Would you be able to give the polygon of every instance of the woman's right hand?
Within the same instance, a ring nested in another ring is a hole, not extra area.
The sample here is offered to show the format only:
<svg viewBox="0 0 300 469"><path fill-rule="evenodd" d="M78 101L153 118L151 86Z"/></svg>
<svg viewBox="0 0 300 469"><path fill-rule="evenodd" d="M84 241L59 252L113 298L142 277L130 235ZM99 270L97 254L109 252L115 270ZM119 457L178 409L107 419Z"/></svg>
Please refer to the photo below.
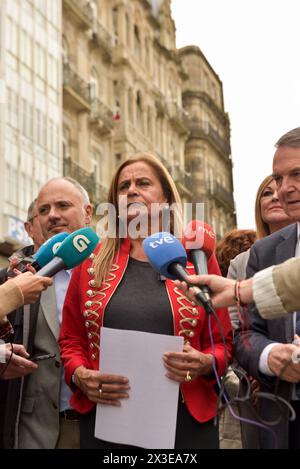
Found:
<svg viewBox="0 0 300 469"><path fill-rule="evenodd" d="M74 372L74 377L75 385L80 388L89 400L93 402L108 405L120 406L121 404L120 399L129 398L128 390L130 389L128 378L122 376L110 374L102 374L98 371L88 369L83 366L77 367Z"/></svg>
<svg viewBox="0 0 300 469"><path fill-rule="evenodd" d="M27 272L21 273L15 277L7 281L14 282L18 286L22 293L24 301L24 304L29 304L33 303L37 301L42 291L46 290L49 286L53 284L53 279L46 277L42 277L38 275L35 275L31 272Z"/></svg>
<svg viewBox="0 0 300 469"><path fill-rule="evenodd" d="M210 288L211 292L211 296L212 302L214 308L218 308L226 306L230 306L235 304L235 280L229 279L216 275L192 275L187 277L188 281L192 284L198 286L202 285L206 285ZM192 287L188 288L187 284L178 280L175 280L175 285L181 289L185 295L189 297L193 301L197 303L196 297Z"/></svg>
<svg viewBox="0 0 300 469"><path fill-rule="evenodd" d="M217 275L210 274L212 275L192 275L187 277L189 282L197 286L206 285L210 288L212 304L214 308L218 308L236 305L235 292L235 285L237 281ZM240 298L242 302L247 304L253 302L252 285L252 279L248 279L240 281ZM188 288L187 284L178 280L175 280L175 285L181 289L185 295L189 297L193 301L197 303L196 297L192 287Z"/></svg>

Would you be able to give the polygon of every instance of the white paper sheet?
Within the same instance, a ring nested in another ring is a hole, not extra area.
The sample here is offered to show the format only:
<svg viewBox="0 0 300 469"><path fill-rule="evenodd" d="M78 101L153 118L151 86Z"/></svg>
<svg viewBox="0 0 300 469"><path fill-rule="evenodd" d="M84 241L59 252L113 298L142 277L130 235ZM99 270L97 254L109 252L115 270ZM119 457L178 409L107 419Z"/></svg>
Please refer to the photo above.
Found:
<svg viewBox="0 0 300 469"><path fill-rule="evenodd" d="M130 386L129 398L121 400L121 407L107 406L98 404L96 413L95 436L106 441L131 445L144 448L155 449L163 448L170 449L174 448L177 412L179 384L165 376L167 371L163 364L163 354L168 351L180 352L183 348L183 337L113 329L101 327L101 336L100 359L102 373L116 374L128 377Z"/></svg>

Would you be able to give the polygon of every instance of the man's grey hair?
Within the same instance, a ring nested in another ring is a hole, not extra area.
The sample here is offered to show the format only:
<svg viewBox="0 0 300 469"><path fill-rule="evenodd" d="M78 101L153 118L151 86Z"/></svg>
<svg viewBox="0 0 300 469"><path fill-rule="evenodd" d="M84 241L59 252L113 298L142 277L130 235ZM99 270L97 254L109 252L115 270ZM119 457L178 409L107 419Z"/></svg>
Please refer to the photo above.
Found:
<svg viewBox="0 0 300 469"><path fill-rule="evenodd" d="M84 205L89 205L90 203L90 201L88 193L84 187L76 180L71 177L67 176L63 177L56 177L49 180L45 185L49 184L50 182L62 180L70 182L70 183L76 187L76 188L80 193L83 199Z"/></svg>
<svg viewBox="0 0 300 469"><path fill-rule="evenodd" d="M290 131L285 134L276 142L275 147L277 148L285 146L291 147L298 148L300 147L300 127L299 127Z"/></svg>
<svg viewBox="0 0 300 469"><path fill-rule="evenodd" d="M33 210L37 200L37 198L35 198L30 204L27 211L27 220L25 221L30 222L34 219Z"/></svg>

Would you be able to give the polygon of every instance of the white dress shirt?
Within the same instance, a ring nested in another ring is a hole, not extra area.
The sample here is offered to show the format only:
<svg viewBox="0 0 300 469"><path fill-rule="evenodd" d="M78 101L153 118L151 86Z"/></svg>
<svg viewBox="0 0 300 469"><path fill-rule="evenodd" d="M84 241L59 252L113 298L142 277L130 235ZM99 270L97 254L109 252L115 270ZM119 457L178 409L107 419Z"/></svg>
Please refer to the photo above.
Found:
<svg viewBox="0 0 300 469"><path fill-rule="evenodd" d="M57 304L58 317L60 327L62 322L62 311L67 289L70 281L71 274L71 270L63 270L54 275L54 281ZM72 395L72 391L70 389L67 385L64 378L64 369L65 368L61 367L61 375L60 379L61 383L60 392L60 412L69 409L70 407L69 401Z"/></svg>

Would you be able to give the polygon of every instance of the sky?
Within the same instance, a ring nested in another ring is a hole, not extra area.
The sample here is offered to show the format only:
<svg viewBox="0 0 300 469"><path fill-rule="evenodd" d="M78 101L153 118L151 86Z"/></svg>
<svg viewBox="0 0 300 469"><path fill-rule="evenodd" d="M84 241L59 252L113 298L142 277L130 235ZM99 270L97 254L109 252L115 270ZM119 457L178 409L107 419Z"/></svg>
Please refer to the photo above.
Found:
<svg viewBox="0 0 300 469"><path fill-rule="evenodd" d="M256 192L263 178L272 172L272 161L275 149L274 144L286 132L300 125L300 0L172 0L172 15L176 25L177 48L193 44L199 47L223 83L225 112L228 112L231 124L231 144L233 165L234 195L236 205L238 228L255 228L254 207Z"/></svg>

